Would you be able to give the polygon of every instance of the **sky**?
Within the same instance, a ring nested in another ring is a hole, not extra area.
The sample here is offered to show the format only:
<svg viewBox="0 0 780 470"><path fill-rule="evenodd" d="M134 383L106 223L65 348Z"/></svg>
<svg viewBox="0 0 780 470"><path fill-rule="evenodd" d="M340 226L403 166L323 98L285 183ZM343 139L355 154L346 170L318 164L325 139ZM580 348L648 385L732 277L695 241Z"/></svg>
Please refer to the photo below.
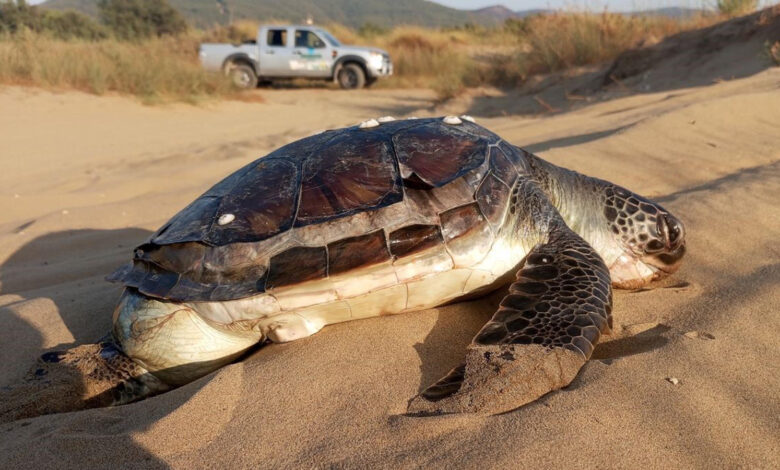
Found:
<svg viewBox="0 0 780 470"><path fill-rule="evenodd" d="M450 7L462 9L474 9L498 4L503 5L513 10L548 9L559 9L563 8L582 9L593 11L602 11L606 5L609 11L635 11L669 7L679 7L711 9L717 0L587 0L431 0ZM771 1L764 0L760 3L768 5Z"/></svg>

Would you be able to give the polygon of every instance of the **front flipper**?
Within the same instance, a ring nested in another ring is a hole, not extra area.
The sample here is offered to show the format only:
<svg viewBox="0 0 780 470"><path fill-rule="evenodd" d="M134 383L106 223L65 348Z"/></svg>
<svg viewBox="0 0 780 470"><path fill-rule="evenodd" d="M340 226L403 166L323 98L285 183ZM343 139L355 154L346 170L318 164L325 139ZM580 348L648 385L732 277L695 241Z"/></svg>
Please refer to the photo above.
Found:
<svg viewBox="0 0 780 470"><path fill-rule="evenodd" d="M493 414L509 411L532 401L551 391L564 387L570 383L590 356L601 334L611 329L611 293L609 272L601 259L587 243L560 223L552 232L547 243L537 246L531 251L495 315L476 336L468 348L465 362L412 400L407 408L410 414L428 414L470 412Z"/></svg>

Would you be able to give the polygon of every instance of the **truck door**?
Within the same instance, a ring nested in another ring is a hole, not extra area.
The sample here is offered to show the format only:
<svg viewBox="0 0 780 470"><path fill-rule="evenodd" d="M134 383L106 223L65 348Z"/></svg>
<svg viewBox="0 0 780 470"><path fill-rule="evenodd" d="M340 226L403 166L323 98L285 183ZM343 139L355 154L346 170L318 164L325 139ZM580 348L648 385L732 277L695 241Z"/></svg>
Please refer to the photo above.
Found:
<svg viewBox="0 0 780 470"><path fill-rule="evenodd" d="M260 49L260 58L259 62L260 70L260 75L266 77L282 77L294 75L291 66L291 62L294 56L290 34L290 29L282 27L267 27L264 32L261 30L259 41Z"/></svg>
<svg viewBox="0 0 780 470"><path fill-rule="evenodd" d="M312 30L303 28L296 28L294 35L293 59L291 62L291 67L295 76L318 77L327 77L331 74L332 52L332 48Z"/></svg>

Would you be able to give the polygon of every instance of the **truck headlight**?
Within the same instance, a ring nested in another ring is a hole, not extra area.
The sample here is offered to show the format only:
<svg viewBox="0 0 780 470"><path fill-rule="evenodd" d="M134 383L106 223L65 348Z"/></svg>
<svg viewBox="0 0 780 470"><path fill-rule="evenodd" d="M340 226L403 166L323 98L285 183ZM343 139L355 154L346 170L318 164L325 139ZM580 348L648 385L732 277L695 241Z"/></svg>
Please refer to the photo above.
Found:
<svg viewBox="0 0 780 470"><path fill-rule="evenodd" d="M383 55L382 53L374 52L373 51L369 53L369 60L372 66L376 68L380 68L382 65L383 59Z"/></svg>

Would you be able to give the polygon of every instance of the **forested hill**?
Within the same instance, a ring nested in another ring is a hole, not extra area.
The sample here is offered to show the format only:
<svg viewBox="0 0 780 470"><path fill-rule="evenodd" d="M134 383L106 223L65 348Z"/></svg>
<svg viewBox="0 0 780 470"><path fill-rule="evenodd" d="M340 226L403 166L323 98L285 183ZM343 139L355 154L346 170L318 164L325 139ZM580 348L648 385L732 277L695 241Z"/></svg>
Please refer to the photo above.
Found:
<svg viewBox="0 0 780 470"><path fill-rule="evenodd" d="M194 25L206 27L216 24L226 24L232 16L232 20L249 19L261 21L281 21L297 23L310 16L319 24L335 22L358 28L367 23L385 27L401 24L411 24L436 27L462 25L466 23L490 24L496 22L495 18L477 13L453 9L425 0L222 0L169 0L170 4L176 8ZM97 0L47 0L42 6L59 10L71 9L92 15L97 15Z"/></svg>

